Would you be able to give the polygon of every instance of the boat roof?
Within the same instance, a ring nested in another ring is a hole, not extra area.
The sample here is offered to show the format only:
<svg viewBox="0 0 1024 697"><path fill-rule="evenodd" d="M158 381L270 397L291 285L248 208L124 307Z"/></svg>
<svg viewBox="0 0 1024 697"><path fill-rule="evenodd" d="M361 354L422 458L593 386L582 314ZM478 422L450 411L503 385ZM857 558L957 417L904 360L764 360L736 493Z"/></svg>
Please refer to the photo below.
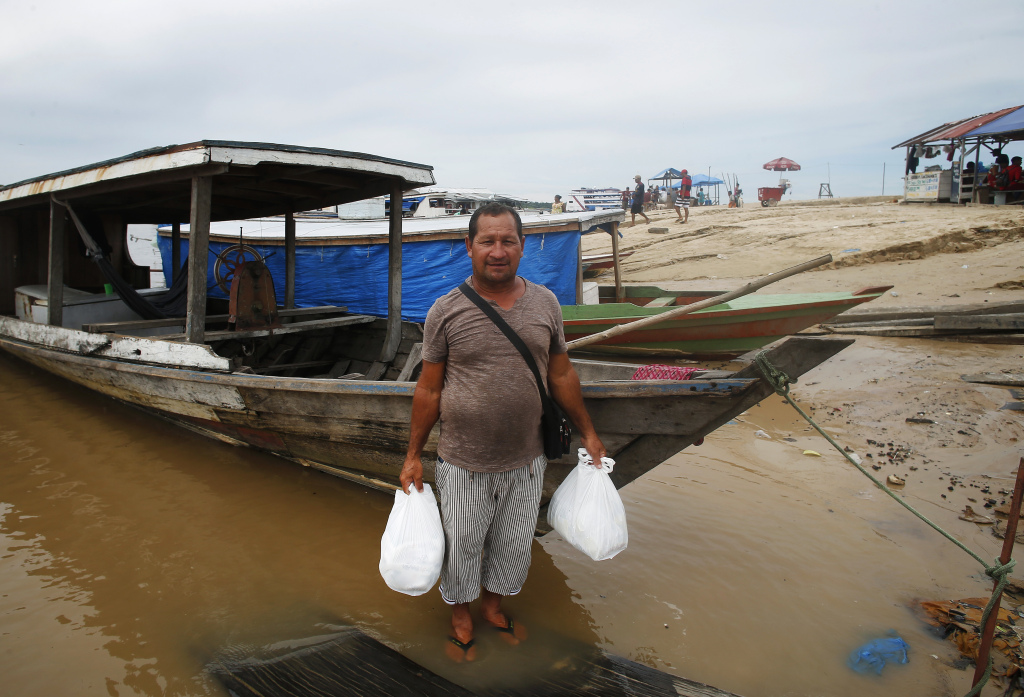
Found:
<svg viewBox="0 0 1024 697"><path fill-rule="evenodd" d="M51 194L95 214L116 213L127 223L188 222L191 202L191 180L194 175L213 177L212 221L244 219L326 207L388 194L397 178L403 190L434 184L433 167L369 154L314 147L236 141L204 140L186 144L151 148L116 158L30 179L0 187L0 213L16 209L48 208Z"/></svg>
<svg viewBox="0 0 1024 697"><path fill-rule="evenodd" d="M296 218L296 239L299 244L323 243L346 244L388 243L388 223L387 219L365 220L341 220L333 218ZM578 230L584 234L601 230L611 232L612 224L624 221L624 210L611 210L535 215L521 214L524 231L526 235ZM254 219L216 222L210 225L210 239L238 241L240 232L245 241L283 242L285 235L284 217L268 217ZM471 215L460 215L435 218L403 218L403 237L407 239L461 239L466 236ZM160 228L160 234L167 237L170 233L170 226ZM187 235L188 225L183 225L180 230L183 236Z"/></svg>

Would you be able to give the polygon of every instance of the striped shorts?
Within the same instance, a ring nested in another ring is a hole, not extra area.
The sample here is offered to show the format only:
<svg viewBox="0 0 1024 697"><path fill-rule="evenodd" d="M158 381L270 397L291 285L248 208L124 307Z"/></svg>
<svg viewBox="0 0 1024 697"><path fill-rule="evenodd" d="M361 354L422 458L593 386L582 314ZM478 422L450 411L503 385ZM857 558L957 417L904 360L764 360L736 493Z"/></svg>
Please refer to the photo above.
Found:
<svg viewBox="0 0 1024 697"><path fill-rule="evenodd" d="M546 459L542 454L529 465L498 473L472 472L438 458L435 475L446 542L445 558L440 577L440 591L445 603L458 604L471 602L479 596L481 587L501 595L515 595L520 591L526 579L531 559L531 546L538 516Z"/></svg>

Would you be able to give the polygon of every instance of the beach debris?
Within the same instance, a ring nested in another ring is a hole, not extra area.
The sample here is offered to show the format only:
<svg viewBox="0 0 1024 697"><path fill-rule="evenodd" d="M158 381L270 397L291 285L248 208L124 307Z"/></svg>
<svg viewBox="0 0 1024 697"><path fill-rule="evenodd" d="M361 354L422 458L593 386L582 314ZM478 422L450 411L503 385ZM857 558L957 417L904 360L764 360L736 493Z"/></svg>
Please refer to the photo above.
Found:
<svg viewBox="0 0 1024 697"><path fill-rule="evenodd" d="M899 293L896 291L890 291L890 295L893 297L899 297Z"/></svg>
<svg viewBox="0 0 1024 697"><path fill-rule="evenodd" d="M729 258L725 255L721 254L717 254L716 257L716 258L724 260L726 260Z"/></svg>
<svg viewBox="0 0 1024 697"><path fill-rule="evenodd" d="M771 436L763 430L758 429L754 433L755 437L763 439L771 440Z"/></svg>
<svg viewBox="0 0 1024 697"><path fill-rule="evenodd" d="M971 506L967 505L962 513L958 517L962 520L982 525L991 525L995 523L994 519L988 516L975 512Z"/></svg>
<svg viewBox="0 0 1024 697"><path fill-rule="evenodd" d="M664 234L669 232L669 228L665 227L651 227L647 229L649 233L660 234Z"/></svg>
<svg viewBox="0 0 1024 697"><path fill-rule="evenodd" d="M880 675L887 662L906 664L908 660L907 652L910 647L899 635L870 640L853 651L848 658L847 663L852 670L862 674L873 672Z"/></svg>
<svg viewBox="0 0 1024 697"><path fill-rule="evenodd" d="M906 483L906 481L897 475L891 473L887 478L887 483L892 486L904 486Z"/></svg>
<svg viewBox="0 0 1024 697"><path fill-rule="evenodd" d="M921 417L909 417L905 419L906 423L917 424L933 424L936 422L932 419Z"/></svg>
<svg viewBox="0 0 1024 697"><path fill-rule="evenodd" d="M995 513L1004 517L1008 517L1010 513L1010 504L1004 504L998 506L993 509ZM1020 513L1020 518L1024 518L1024 509L1023 507ZM1001 495L1004 491L1000 491Z"/></svg>
<svg viewBox="0 0 1024 697"><path fill-rule="evenodd" d="M860 248L849 248L851 249L846 249L841 252L842 253L852 253L861 251Z"/></svg>
<svg viewBox="0 0 1024 697"><path fill-rule="evenodd" d="M804 450L802 454L806 456L821 457L821 455L819 452L812 450Z"/></svg>
<svg viewBox="0 0 1024 697"><path fill-rule="evenodd" d="M999 539L1005 539L1006 535L1006 523L1001 520L997 520L991 530L993 535ZM1024 543L1024 531L1019 527L1014 539L1015 543Z"/></svg>
<svg viewBox="0 0 1024 697"><path fill-rule="evenodd" d="M989 599L985 597L946 601L923 601L918 604L926 623L941 630L943 636L953 642L963 657L976 662L980 643L980 624L983 611ZM1021 651L1019 631L1024 631L1024 626L1019 625L1020 615L1004 606L999 608L993 645L997 651L1008 658L1009 662L1001 660L995 653L996 665L992 675L998 677L1016 676L1020 672L1016 665L1024 665L1024 656Z"/></svg>

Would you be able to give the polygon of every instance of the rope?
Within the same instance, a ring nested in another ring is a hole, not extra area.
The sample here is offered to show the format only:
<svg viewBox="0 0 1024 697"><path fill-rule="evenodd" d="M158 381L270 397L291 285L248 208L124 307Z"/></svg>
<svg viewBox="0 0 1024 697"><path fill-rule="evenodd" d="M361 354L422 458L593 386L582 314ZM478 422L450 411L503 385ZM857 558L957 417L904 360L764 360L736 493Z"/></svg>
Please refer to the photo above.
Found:
<svg viewBox="0 0 1024 697"><path fill-rule="evenodd" d="M765 379L777 394L781 396L822 436L841 454L880 489L921 520L969 555L983 567L985 574L996 580L996 586L982 616L980 627L985 628L990 615L1007 584L1008 576L1015 566L1016 561L1012 559L1004 565L997 558L994 565L989 566L983 558L908 503L875 477L846 451L791 399L788 386L795 381L771 363L767 357L767 351L763 350L755 354L755 363ZM990 652L988 664L980 681L964 697L976 697L987 682L992 672L994 661Z"/></svg>

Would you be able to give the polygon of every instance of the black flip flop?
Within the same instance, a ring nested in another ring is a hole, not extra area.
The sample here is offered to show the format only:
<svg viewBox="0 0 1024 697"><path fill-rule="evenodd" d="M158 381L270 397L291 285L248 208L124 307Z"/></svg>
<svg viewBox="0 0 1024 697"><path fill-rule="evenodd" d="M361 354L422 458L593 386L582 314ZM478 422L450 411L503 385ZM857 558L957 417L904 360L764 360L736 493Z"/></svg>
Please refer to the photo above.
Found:
<svg viewBox="0 0 1024 697"><path fill-rule="evenodd" d="M514 621L511 617L508 617L508 622L506 627L499 627L493 624L492 626L496 631L508 634L514 637L515 626Z"/></svg>
<svg viewBox="0 0 1024 697"><path fill-rule="evenodd" d="M462 642L453 636L448 636L448 641L455 646L463 651L463 656L464 660L468 661L468 652L475 644L475 638L467 642Z"/></svg>

